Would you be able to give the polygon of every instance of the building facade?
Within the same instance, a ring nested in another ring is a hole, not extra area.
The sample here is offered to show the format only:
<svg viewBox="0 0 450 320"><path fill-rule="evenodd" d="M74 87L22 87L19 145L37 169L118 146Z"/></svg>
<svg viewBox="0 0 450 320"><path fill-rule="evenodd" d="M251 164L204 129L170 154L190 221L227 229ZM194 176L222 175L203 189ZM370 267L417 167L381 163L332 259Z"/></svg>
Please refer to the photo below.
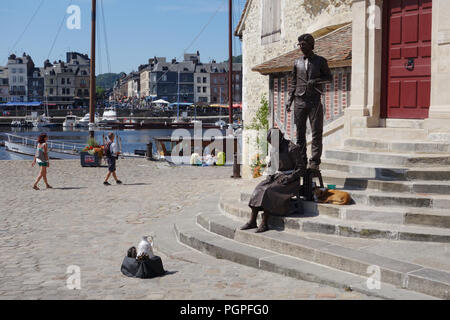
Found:
<svg viewBox="0 0 450 320"><path fill-rule="evenodd" d="M194 102L201 104L207 104L211 102L210 94L210 72L211 64L203 64L201 63L195 66L194 79L195 84L194 85Z"/></svg>
<svg viewBox="0 0 450 320"><path fill-rule="evenodd" d="M17 57L13 54L8 57L8 65L7 65L9 72L9 96L10 94L9 100L13 102L28 102L28 77L32 72L34 68L34 63L30 56L23 53L23 57Z"/></svg>
<svg viewBox="0 0 450 320"><path fill-rule="evenodd" d="M167 62L165 58L157 58L155 66L151 72L151 94L156 95L158 99L163 99L169 102L173 103L177 101L187 103L194 103L194 83L195 59L179 62L174 59L170 62ZM185 55L185 59L187 57L196 57L196 55Z"/></svg>
<svg viewBox="0 0 450 320"><path fill-rule="evenodd" d="M44 99L44 85L43 68L34 68L31 73L31 74L28 78L28 101L33 102L42 102Z"/></svg>
<svg viewBox="0 0 450 320"><path fill-rule="evenodd" d="M44 82L45 88L44 93L44 97L49 106L66 106L74 104L75 86L75 77L74 70L61 60L52 64L47 60L44 64Z"/></svg>
<svg viewBox="0 0 450 320"><path fill-rule="evenodd" d="M0 103L4 103L8 102L9 98L9 76L7 67L0 67Z"/></svg>
<svg viewBox="0 0 450 320"><path fill-rule="evenodd" d="M44 62L43 74L44 78L44 99L49 105L60 106L87 106L89 102L90 89L89 85L90 73L90 60L87 55L75 52L66 52L66 62L60 60L50 64L49 59Z"/></svg>
<svg viewBox="0 0 450 320"><path fill-rule="evenodd" d="M83 54L76 52L66 52L66 62L70 69L71 68L74 74L74 85L73 89L74 95L73 100L74 106L89 106L90 84L90 59L87 54Z"/></svg>
<svg viewBox="0 0 450 320"><path fill-rule="evenodd" d="M128 77L127 88L127 97L130 98L139 98L140 96L140 76L139 72L131 72Z"/></svg>
<svg viewBox="0 0 450 320"><path fill-rule="evenodd" d="M212 63L211 66L210 80L211 92L211 102L221 104L228 104L229 97L228 94L228 88L229 66L227 62L221 63ZM233 63L232 88L233 86L233 103L242 103L242 63Z"/></svg>
<svg viewBox="0 0 450 320"><path fill-rule="evenodd" d="M154 58L149 59L148 64L143 65L139 66L138 70L140 77L140 96L146 98L150 96L151 84L151 71L153 70L155 63L156 57Z"/></svg>

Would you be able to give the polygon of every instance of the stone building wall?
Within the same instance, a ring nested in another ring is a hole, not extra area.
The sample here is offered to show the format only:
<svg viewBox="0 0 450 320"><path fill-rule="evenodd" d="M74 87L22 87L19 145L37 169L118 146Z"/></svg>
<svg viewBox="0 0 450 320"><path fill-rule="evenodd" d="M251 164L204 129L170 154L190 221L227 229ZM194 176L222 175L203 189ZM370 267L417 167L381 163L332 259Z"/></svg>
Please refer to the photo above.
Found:
<svg viewBox="0 0 450 320"><path fill-rule="evenodd" d="M262 0L249 0L248 11L240 31L242 39L243 69L243 117L244 125L251 122L260 103L261 96L265 94L269 99L269 77L250 70L255 66L296 48L297 39L299 35L306 32L314 33L328 26L333 26L352 21L351 0L281 0L281 40L263 45L261 44L262 12ZM250 177L250 168L247 159L249 159L247 139L244 138L242 176Z"/></svg>

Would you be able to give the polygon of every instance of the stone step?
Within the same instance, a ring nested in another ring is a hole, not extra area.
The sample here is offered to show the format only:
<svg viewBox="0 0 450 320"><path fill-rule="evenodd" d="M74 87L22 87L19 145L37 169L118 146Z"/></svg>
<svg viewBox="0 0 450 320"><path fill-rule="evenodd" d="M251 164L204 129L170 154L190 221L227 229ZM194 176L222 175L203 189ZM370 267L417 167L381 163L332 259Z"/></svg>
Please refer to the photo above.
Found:
<svg viewBox="0 0 450 320"><path fill-rule="evenodd" d="M344 191L348 192L351 196L353 203L357 204L368 205L376 207L398 207L417 208L448 209L450 206L450 197L445 195L435 195L412 193L407 194L391 192L381 192L373 190L368 191L366 190L353 190L345 189ZM251 196L251 192L242 192L238 198L243 202L248 202Z"/></svg>
<svg viewBox="0 0 450 320"><path fill-rule="evenodd" d="M364 138L384 139L389 140L395 139L396 140L416 140L420 141L427 140L428 134L427 130L419 128L409 128L381 127L376 128L366 128L364 134Z"/></svg>
<svg viewBox="0 0 450 320"><path fill-rule="evenodd" d="M429 167L446 166L450 165L450 154L446 153L440 154L430 154L432 153L424 154L405 153L382 152L377 151L353 150L343 147L336 147L325 150L325 157L329 159L349 161L360 163L365 163L391 166L410 167L425 166Z"/></svg>
<svg viewBox="0 0 450 320"><path fill-rule="evenodd" d="M450 170L449 166L439 167L433 167L429 168L425 167L410 167L410 168L399 166L394 166L384 165L382 168L373 164L361 163L350 161L331 159L323 159L320 168L324 171L337 171L351 173L352 175L363 176L379 180L386 180L390 181L397 180L403 181L410 180L425 180L446 181L450 180Z"/></svg>
<svg viewBox="0 0 450 320"><path fill-rule="evenodd" d="M366 213L366 219L343 219L345 212L341 214L340 209L326 205L322 205L312 202L303 202L303 208L300 209L301 214L284 217L271 216L269 220L270 227L296 234L304 232L310 232L335 235L337 236L376 239L404 240L413 241L441 242L446 243L450 242L450 229L427 226L417 226L402 223L400 214L389 216L389 211L381 213L387 218L385 222L381 217L374 221L370 221L367 217L367 215L374 215L377 211L370 211ZM230 195L228 196L222 196L219 204L222 211L227 214L241 219L244 221L248 220L251 214L251 210L245 202L237 202L235 196ZM419 215L415 221L419 222L424 219L424 215ZM351 210L353 206L343 206L347 210ZM356 217L358 211L349 211ZM356 206L354 210L359 210ZM402 208L395 208L398 210Z"/></svg>
<svg viewBox="0 0 450 320"><path fill-rule="evenodd" d="M316 203L317 211L314 215L323 215L348 220L391 223L422 226L440 228L450 228L450 210L446 209L419 208L409 207L377 207L361 204L347 205L349 206ZM239 197L239 203L247 218L248 210L248 202L252 191L242 193ZM226 196L221 196L230 203L236 203L236 196L230 196L227 200ZM314 205L307 209L314 210Z"/></svg>
<svg viewBox="0 0 450 320"><path fill-rule="evenodd" d="M220 259L226 259L237 263L299 279L318 283L363 293L367 295L387 299L418 300L427 300L441 298L441 287L434 286L430 288L429 283L428 269L423 268L421 273L412 276L412 282L408 283L410 290L384 282L382 277L379 288L368 287L367 273L360 275L319 264L313 261L283 254L275 250L267 250L240 242L234 241L235 228L226 223L216 224L212 222L212 226L216 226L228 235L228 237L210 231L203 228L193 220L186 223L174 223L174 229L179 242L192 248ZM418 291L415 287L422 287L422 291L431 292L426 295ZM206 223L206 219L200 214L197 219ZM441 285L441 280L437 279L433 282ZM436 277L440 277L440 272ZM391 276L388 271L387 275Z"/></svg>
<svg viewBox="0 0 450 320"><path fill-rule="evenodd" d="M446 181L421 180L409 181L404 181L378 180L372 177L367 177L360 175L355 175L344 172L332 170L322 170L321 172L324 184L332 184L345 189L350 189L363 190L370 189L388 192L396 192L419 193L450 195L450 182Z"/></svg>
<svg viewBox="0 0 450 320"><path fill-rule="evenodd" d="M354 149L374 151L389 152L401 152L421 154L423 153L427 154L432 153L440 154L441 153L450 153L450 144L448 143L427 141L413 141L410 139L403 141L382 140L376 139L365 139L349 138L344 141L344 146Z"/></svg>
<svg viewBox="0 0 450 320"><path fill-rule="evenodd" d="M367 190L350 190L346 189L353 199L354 203L379 207L388 207L392 206L397 207L434 208L432 209L448 209L450 206L450 197L445 195L435 195L415 193L381 192L383 191Z"/></svg>
<svg viewBox="0 0 450 320"><path fill-rule="evenodd" d="M210 213L197 215L197 223L210 232L226 237L247 246L253 246L251 253L257 254L257 250L267 250L320 265L362 276L367 276L369 268L377 268L380 272L381 287L388 284L444 299L449 299L450 279L450 273L443 270L436 269L413 263L391 258L387 256L368 252L363 249L356 249L336 244L331 241L320 240L308 237L307 233L303 235L294 235L274 230L258 234L251 230L242 231L238 229L239 223L220 214ZM277 257L271 261L278 261Z"/></svg>
<svg viewBox="0 0 450 320"><path fill-rule="evenodd" d="M396 224L401 224L415 226L421 226L439 228L445 228L450 229L450 211L446 210L427 209L417 208L391 207L387 208L362 205L354 205L344 206L328 204L318 204L317 208L320 215L324 215L345 220L383 223Z"/></svg>
<svg viewBox="0 0 450 320"><path fill-rule="evenodd" d="M419 129L423 129L424 127L424 120L414 119L380 119L381 125L381 127L390 128L404 128Z"/></svg>

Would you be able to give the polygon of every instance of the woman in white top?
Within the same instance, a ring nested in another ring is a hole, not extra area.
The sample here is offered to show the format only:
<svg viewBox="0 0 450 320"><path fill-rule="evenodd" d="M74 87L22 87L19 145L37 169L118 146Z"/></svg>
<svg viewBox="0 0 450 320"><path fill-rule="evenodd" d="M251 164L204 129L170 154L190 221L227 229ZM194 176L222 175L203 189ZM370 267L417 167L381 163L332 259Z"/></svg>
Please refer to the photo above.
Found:
<svg viewBox="0 0 450 320"><path fill-rule="evenodd" d="M41 133L38 138L38 144L36 152L34 159L32 163L33 168L37 161L40 168L40 172L33 186L34 190L39 190L37 185L42 177L48 189L53 187L48 184L47 177L47 169L49 166L49 160L47 143L48 137L46 133Z"/></svg>

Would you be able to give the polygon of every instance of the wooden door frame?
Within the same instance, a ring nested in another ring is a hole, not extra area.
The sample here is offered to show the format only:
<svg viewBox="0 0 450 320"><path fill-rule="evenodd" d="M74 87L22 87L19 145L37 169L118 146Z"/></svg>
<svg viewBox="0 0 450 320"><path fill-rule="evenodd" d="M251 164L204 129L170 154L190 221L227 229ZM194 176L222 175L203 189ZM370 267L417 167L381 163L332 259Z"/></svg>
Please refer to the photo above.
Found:
<svg viewBox="0 0 450 320"><path fill-rule="evenodd" d="M382 82L380 87L381 91L380 100L380 119L383 118L384 119L388 118L388 94L387 96L388 88L388 81L389 59L389 26L390 28L389 19L389 7L390 0L384 0L382 6L383 4L382 13L382 49L381 80ZM433 37L433 32L430 36ZM430 82L431 80L431 73L430 75ZM430 97L431 95L431 89L430 91Z"/></svg>
<svg viewBox="0 0 450 320"><path fill-rule="evenodd" d="M388 111L387 95L388 89L388 78L389 60L388 61L389 46L389 1L384 0L382 4L383 6L382 11L382 48L381 79L381 83L380 90L381 88L380 107L380 118L386 119Z"/></svg>

